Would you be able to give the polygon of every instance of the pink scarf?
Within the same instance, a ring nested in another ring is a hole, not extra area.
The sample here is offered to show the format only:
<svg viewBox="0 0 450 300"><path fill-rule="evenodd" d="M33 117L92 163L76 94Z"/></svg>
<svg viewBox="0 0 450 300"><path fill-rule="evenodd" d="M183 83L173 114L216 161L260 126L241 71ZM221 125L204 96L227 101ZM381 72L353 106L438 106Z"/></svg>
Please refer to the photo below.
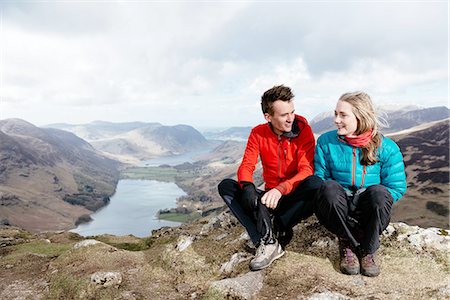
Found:
<svg viewBox="0 0 450 300"><path fill-rule="evenodd" d="M364 147L368 145L372 138L372 130L369 130L357 136L346 136L344 137L347 143L355 147Z"/></svg>

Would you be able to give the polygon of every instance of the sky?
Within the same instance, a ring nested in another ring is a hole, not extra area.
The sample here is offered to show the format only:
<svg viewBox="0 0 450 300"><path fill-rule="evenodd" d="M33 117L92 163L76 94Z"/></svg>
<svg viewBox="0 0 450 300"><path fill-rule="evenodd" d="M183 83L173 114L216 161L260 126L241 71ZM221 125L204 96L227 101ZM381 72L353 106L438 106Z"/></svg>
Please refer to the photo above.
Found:
<svg viewBox="0 0 450 300"><path fill-rule="evenodd" d="M281 84L291 87L295 95L295 111L310 120L321 113L333 111L337 100L343 93L358 90L367 92L378 107L409 105L432 106L449 106L449 9L447 1L156 1L4 1L0 1L0 119L20 118L39 126L54 123L84 124L97 120L116 122L140 121L161 123L165 125L188 124L197 127L253 126L265 122L260 107L260 96L269 88Z"/></svg>

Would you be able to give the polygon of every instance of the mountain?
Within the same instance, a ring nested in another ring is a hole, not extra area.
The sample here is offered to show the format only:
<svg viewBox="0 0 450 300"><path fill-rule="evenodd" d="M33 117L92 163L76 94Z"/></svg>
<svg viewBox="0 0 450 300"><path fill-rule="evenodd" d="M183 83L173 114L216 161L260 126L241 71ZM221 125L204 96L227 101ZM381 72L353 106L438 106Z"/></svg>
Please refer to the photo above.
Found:
<svg viewBox="0 0 450 300"><path fill-rule="evenodd" d="M386 133L391 133L434 121L446 119L450 117L450 110L445 106L426 108L420 108L416 106L407 106L405 107L388 107L379 109L379 115L386 120L389 126L385 128L381 128L381 132ZM334 114L333 112L323 113L314 118L309 122L315 134L320 134L335 129L335 126L333 122Z"/></svg>
<svg viewBox="0 0 450 300"><path fill-rule="evenodd" d="M158 123L130 122L128 123L114 123L97 121L83 125L55 124L46 126L48 127L57 128L69 131L88 141L96 149L103 152L112 158L127 162L137 163L139 161L148 159L159 156L183 154L192 151L208 146L208 142L199 131L190 126L186 125L165 126Z"/></svg>
<svg viewBox="0 0 450 300"><path fill-rule="evenodd" d="M402 221L412 225L418 225L424 227L435 226L449 229L449 184L450 180L449 171L449 131L450 119L440 121L432 122L388 136L398 143L404 157L408 186L407 192L403 199L394 205L392 221Z"/></svg>
<svg viewBox="0 0 450 300"><path fill-rule="evenodd" d="M47 128L39 128L23 120L17 119L0 120L0 208L0 219L2 223L12 224L34 231L47 230L66 229L74 226L80 216L87 215L106 204L109 200L109 196L113 194L118 180L120 163L100 155L90 144L71 133L57 129Z"/></svg>
<svg viewBox="0 0 450 300"><path fill-rule="evenodd" d="M252 128L253 127L232 127L224 130L214 131L209 131L204 133L204 135L207 139L214 140L224 140L222 141L228 140L243 141L247 141L249 135Z"/></svg>
<svg viewBox="0 0 450 300"><path fill-rule="evenodd" d="M139 128L151 126L162 126L158 123L130 122L116 123L101 121L95 121L87 124L77 124L79 125L60 123L47 125L46 127L54 128L63 130L71 132L75 134L83 139L88 141L99 140L119 135Z"/></svg>

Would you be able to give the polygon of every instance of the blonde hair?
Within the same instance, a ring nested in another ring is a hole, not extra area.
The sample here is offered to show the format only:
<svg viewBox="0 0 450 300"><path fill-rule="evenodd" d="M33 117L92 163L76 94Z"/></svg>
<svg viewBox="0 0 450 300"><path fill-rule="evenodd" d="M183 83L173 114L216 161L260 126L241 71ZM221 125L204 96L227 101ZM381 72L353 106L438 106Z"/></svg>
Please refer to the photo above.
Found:
<svg viewBox="0 0 450 300"><path fill-rule="evenodd" d="M352 110L356 117L357 121L357 128L354 134L359 135L372 129L372 138L368 145L362 148L362 155L360 161L362 165L374 165L378 160L377 151L381 144L382 137L378 130L380 122L378 118L372 101L369 95L361 91L349 93L343 94L339 99L339 101L344 101L352 105Z"/></svg>

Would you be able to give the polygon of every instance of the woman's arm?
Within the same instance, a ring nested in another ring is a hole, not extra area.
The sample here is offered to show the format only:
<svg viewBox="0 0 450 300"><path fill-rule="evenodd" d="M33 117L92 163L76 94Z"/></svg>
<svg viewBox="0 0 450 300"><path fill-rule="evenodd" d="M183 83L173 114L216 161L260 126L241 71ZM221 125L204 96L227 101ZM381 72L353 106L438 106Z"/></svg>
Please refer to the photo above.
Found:
<svg viewBox="0 0 450 300"><path fill-rule="evenodd" d="M332 179L331 178L329 166L327 161L328 153L327 154L324 148L325 148L325 144L321 138L319 137L315 151L314 160L314 167L315 171L314 174L324 180Z"/></svg>
<svg viewBox="0 0 450 300"><path fill-rule="evenodd" d="M381 169L381 184L385 186L391 194L395 203L398 200L405 194L407 186L406 180L406 176L404 168L404 163L402 154L397 144L391 140L384 137L383 139L385 139L382 151L384 152L380 155Z"/></svg>

